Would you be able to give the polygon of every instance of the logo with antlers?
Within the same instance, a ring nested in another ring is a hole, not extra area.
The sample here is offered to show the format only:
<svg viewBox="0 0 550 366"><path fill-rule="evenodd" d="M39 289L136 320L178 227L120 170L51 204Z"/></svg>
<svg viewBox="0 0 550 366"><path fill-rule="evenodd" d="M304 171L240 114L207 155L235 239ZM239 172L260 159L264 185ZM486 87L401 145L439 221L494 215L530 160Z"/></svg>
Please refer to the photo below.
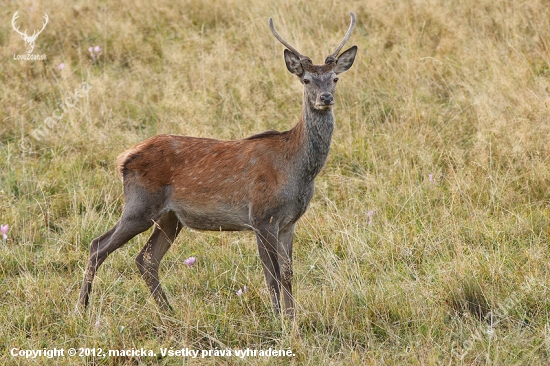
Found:
<svg viewBox="0 0 550 366"><path fill-rule="evenodd" d="M27 35L27 30L24 32L19 31L19 27L16 27L15 21L19 16L17 10L12 18L12 25L15 31L21 35L26 44L26 48L27 54L31 54L35 46L35 42L39 34L43 31L47 24L49 20L48 15L44 14L45 23L44 22L41 30L33 32L32 36Z"/></svg>

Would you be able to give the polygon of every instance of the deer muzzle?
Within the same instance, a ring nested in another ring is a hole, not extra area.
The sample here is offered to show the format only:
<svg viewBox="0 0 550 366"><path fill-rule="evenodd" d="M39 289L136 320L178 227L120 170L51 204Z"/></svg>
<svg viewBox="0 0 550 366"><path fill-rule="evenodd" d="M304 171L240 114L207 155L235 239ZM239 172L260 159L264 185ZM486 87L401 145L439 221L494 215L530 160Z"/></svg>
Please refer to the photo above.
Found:
<svg viewBox="0 0 550 366"><path fill-rule="evenodd" d="M332 94L327 92L325 92L320 94L316 103L315 107L318 109L322 110L331 109L334 104L334 99Z"/></svg>

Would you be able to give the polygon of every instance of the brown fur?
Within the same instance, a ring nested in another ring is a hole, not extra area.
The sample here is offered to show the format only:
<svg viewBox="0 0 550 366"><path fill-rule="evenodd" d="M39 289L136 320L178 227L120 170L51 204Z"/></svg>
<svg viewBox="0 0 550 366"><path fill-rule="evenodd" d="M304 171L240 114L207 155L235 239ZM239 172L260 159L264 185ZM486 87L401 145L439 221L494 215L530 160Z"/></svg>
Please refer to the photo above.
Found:
<svg viewBox="0 0 550 366"><path fill-rule="evenodd" d="M229 141L173 135L160 135L152 137L128 149L117 157L117 170L123 181L125 206L121 218L112 229L92 241L78 304L87 305L95 273L108 255L123 245L136 235L154 226L153 233L136 259L136 264L155 301L163 308L170 308L169 302L160 285L158 271L160 262L183 226L201 230L253 230L256 235L258 249L273 307L276 312L281 311L280 296L282 290L286 312L291 317L294 313L294 301L292 295L292 244L295 224L306 210L314 190L314 180L326 161L334 128L333 99L338 74L347 70L353 63L357 48L353 47L339 55L343 58L324 65L312 65L310 61L301 66L299 57L285 49L285 61L289 71L299 77L304 85L303 111L299 122L293 129L284 132L268 131L240 140ZM351 32L350 28L339 49Z"/></svg>
<svg viewBox="0 0 550 366"><path fill-rule="evenodd" d="M151 192L157 191L163 187L174 185L173 198L179 202L189 197L199 205L208 206L222 203L233 204L250 201L254 202L268 199L271 195L267 192L277 192L287 181L285 168L302 144L301 127L287 132L269 131L240 140L228 141L172 135L158 135L136 145L122 153L117 159L118 172L123 178L124 185L138 183Z"/></svg>

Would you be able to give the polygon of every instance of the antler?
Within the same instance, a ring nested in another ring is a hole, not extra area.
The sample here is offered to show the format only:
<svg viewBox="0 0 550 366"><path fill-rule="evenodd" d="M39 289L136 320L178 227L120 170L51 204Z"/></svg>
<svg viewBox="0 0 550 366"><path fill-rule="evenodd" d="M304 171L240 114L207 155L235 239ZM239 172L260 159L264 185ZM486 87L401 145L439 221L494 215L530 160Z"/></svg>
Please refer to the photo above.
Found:
<svg viewBox="0 0 550 366"><path fill-rule="evenodd" d="M344 45L348 40L355 26L356 20L355 15L352 11L350 14L351 18L351 22L348 30L346 34L340 44L333 53L328 56L325 60L325 64L329 64L335 62L336 62L339 53Z"/></svg>
<svg viewBox="0 0 550 366"><path fill-rule="evenodd" d="M269 18L269 25L272 32L277 39L278 40L293 53L301 59L299 60L309 59L309 57L305 56L304 56L294 48L287 43L277 32L274 27L272 18Z"/></svg>
<svg viewBox="0 0 550 366"><path fill-rule="evenodd" d="M47 14L44 14L45 22L43 25L42 29L37 33L37 31L34 31L32 36L30 38L34 40L35 39L37 38L40 33L44 30L49 20L49 18Z"/></svg>
<svg viewBox="0 0 550 366"><path fill-rule="evenodd" d="M18 12L19 11L16 11L12 18L12 26L17 33L18 33L25 38L29 36L26 34L26 30L25 29L25 33L23 33L19 31L19 27L16 27L15 20L19 17Z"/></svg>

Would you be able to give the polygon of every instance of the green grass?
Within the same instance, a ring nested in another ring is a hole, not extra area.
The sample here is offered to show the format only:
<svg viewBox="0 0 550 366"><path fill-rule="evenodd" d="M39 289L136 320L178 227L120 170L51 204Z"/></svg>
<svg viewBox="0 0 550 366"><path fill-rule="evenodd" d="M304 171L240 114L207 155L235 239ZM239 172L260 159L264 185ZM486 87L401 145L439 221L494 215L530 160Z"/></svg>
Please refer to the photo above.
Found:
<svg viewBox="0 0 550 366"><path fill-rule="evenodd" d="M550 9L545 1L334 1L329 3L233 1L138 2L53 2L41 6L29 1L8 1L2 10L0 87L0 225L10 224L8 239L0 244L0 364L225 364L356 365L360 364L473 365L540 365L550 363L549 293L550 195ZM133 261L148 237L144 233L110 256L97 274L89 308L82 314L73 313L91 240L109 229L118 219L123 205L121 184L113 163L117 155L133 144L161 132L225 139L241 138L269 129L286 130L297 122L301 107L301 86L284 66L282 47L270 33L266 20L272 16L281 35L318 64L338 44L349 23L349 11L355 11L359 23L348 44L360 47L354 66L340 78L336 103L336 128L329 160L317 180L315 196L296 229L294 263L297 316L294 322L273 317L253 234L183 231L161 264L162 281L175 313L159 313ZM30 361L10 356L11 348L26 349L85 347L108 349L269 349L292 349L294 357L222 357L199 359L130 357L37 359ZM20 29L39 29L44 12L51 18L32 53L47 55L47 61L14 61L13 54L25 54L25 44L8 21L18 9ZM73 93L85 82L92 87L39 141L31 135ZM91 59L87 48L98 45L103 49L97 60ZM197 264L189 269L182 261L189 256L197 256ZM235 292L246 284L248 292L240 298Z"/></svg>

